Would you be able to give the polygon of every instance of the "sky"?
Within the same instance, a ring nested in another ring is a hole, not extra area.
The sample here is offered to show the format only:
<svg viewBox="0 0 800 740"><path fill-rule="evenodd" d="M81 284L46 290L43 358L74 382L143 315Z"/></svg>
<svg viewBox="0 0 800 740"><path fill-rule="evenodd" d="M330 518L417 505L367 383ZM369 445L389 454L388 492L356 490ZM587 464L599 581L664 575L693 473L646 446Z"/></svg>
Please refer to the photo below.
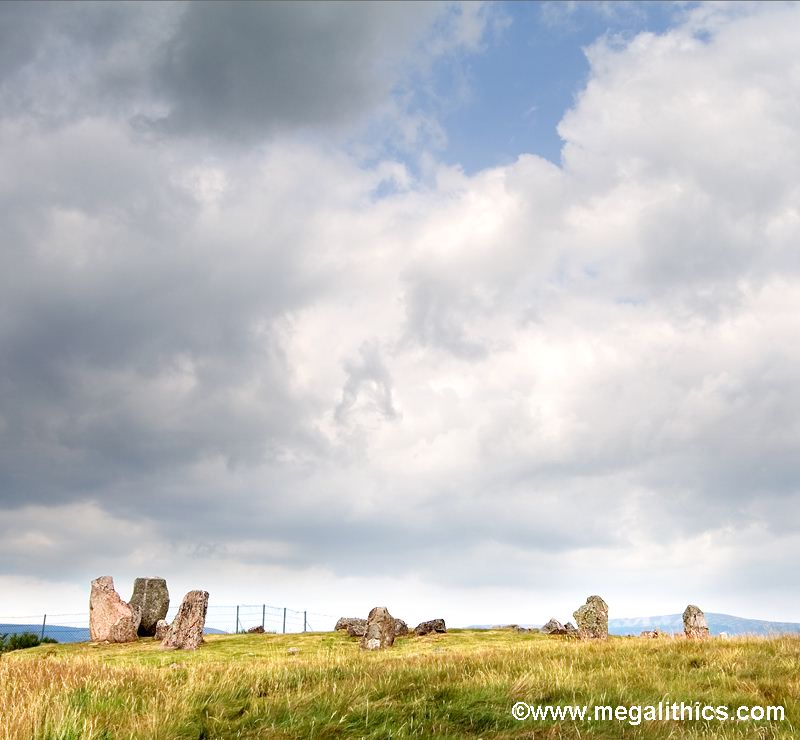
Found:
<svg viewBox="0 0 800 740"><path fill-rule="evenodd" d="M89 580L111 574L124 598L135 576L163 575L176 598L194 587L209 590L212 605L265 603L327 614L363 615L378 604L411 623L440 616L453 625L566 620L590 593L604 596L612 618L677 613L687 605L752 618L800 621L800 250L800 5L779 3L16 3L0 8L0 615L88 611Z"/></svg>

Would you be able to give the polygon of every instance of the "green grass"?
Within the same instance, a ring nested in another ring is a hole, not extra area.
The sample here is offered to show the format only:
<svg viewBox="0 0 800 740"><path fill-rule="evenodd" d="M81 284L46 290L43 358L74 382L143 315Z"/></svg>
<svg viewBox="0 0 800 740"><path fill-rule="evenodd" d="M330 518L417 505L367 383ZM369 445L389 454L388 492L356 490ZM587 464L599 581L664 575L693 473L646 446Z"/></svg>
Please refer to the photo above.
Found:
<svg viewBox="0 0 800 740"><path fill-rule="evenodd" d="M375 653L360 652L357 641L340 634L210 636L200 651L164 652L150 639L127 645L48 645L3 655L0 663L0 738L87 740L127 738L314 738L660 738L692 737L727 738L800 738L800 638L710 640L703 642L617 638L595 643L498 630L494 631L453 631L445 635L400 638L392 650ZM649 705L667 701L731 706L784 705L787 718L782 722L643 722L639 727L617 722L514 720L509 709L518 699L531 704L578 705ZM288 647L300 648L299 655L288 654Z"/></svg>

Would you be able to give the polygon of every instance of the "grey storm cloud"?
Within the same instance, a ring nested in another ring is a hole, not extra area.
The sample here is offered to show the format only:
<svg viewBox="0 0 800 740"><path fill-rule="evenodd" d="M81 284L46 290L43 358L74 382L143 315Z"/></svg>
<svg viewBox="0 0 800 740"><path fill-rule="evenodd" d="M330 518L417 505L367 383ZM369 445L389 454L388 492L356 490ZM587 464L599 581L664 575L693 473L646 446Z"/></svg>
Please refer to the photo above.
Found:
<svg viewBox="0 0 800 740"><path fill-rule="evenodd" d="M200 3L190 4L155 71L158 86L172 105L163 125L168 131L224 134L232 138L257 139L277 128L320 125L326 127L350 122L386 99L393 85L402 78L401 63L408 62L410 50L440 9L435 4L290 2L248 3Z"/></svg>
<svg viewBox="0 0 800 740"><path fill-rule="evenodd" d="M137 128L175 136L196 135L253 144L277 132L300 128L331 130L358 122L389 101L396 86L402 86L431 31L433 22L452 11L443 3L257 2L169 3L4 3L0 11L0 86L5 114L34 115L45 125L110 112L128 118Z"/></svg>

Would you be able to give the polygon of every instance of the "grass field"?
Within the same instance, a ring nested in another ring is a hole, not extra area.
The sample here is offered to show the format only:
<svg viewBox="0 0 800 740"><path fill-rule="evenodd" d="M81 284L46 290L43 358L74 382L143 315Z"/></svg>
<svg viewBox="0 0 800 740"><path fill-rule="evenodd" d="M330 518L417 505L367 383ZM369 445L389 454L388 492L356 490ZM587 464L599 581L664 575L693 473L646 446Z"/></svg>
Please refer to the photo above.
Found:
<svg viewBox="0 0 800 740"><path fill-rule="evenodd" d="M800 637L738 639L691 642L681 639L652 640L620 638L594 643L503 631L464 631L418 638L400 638L392 651L362 653L356 640L337 634L211 636L197 652L163 652L152 639L126 645L50 645L3 655L0 664L0 738L86 740L102 738L448 738L800 738ZM783 705L787 714L783 722L649 721L635 727L623 722L514 720L509 710L518 699L531 704L578 705L652 705L662 701L731 706Z"/></svg>

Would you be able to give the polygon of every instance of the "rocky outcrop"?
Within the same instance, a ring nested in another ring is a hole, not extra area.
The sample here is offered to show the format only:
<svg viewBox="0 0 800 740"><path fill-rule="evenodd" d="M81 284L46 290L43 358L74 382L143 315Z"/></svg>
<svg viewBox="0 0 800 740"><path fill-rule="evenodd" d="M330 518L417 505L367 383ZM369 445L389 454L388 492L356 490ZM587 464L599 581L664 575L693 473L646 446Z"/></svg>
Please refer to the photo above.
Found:
<svg viewBox="0 0 800 740"><path fill-rule="evenodd" d="M684 632L686 637L692 639L704 639L709 637L709 629L703 611L698 607L694 605L688 605L683 614L683 618Z"/></svg>
<svg viewBox="0 0 800 740"><path fill-rule="evenodd" d="M444 619L435 619L420 623L415 629L414 631L417 636L422 636L433 633L446 633L447 631L445 621Z"/></svg>
<svg viewBox="0 0 800 740"><path fill-rule="evenodd" d="M161 647L165 649L197 649L203 642L203 635L209 595L207 591L195 590L187 593L183 600L176 616L163 639Z"/></svg>
<svg viewBox="0 0 800 740"><path fill-rule="evenodd" d="M567 624L561 624L558 620L551 618L540 630L543 634L552 635L568 636L577 637L579 633L576 627L570 622L565 623Z"/></svg>
<svg viewBox="0 0 800 740"><path fill-rule="evenodd" d="M366 619L354 617L342 617L337 622L335 626L335 631L346 631L350 637L362 637L366 631L367 621Z"/></svg>
<svg viewBox="0 0 800 740"><path fill-rule="evenodd" d="M252 634L263 634L265 633L265 629L262 625L258 625L253 627L252 627L247 630L247 633Z"/></svg>
<svg viewBox="0 0 800 740"><path fill-rule="evenodd" d="M113 578L109 576L102 576L92 581L90 597L90 639L94 642L102 642L123 643L137 640L137 633L141 619L141 612L138 607L134 607L124 602L114 588Z"/></svg>
<svg viewBox="0 0 800 740"><path fill-rule="evenodd" d="M165 638L170 626L168 622L164 619L160 619L157 623L155 628L154 635L155 640L161 641Z"/></svg>
<svg viewBox="0 0 800 740"><path fill-rule="evenodd" d="M392 647L395 637L395 620L386 607L375 607L370 612L367 619L365 634L361 637L360 648L367 650L375 650L384 649Z"/></svg>
<svg viewBox="0 0 800 740"><path fill-rule="evenodd" d="M600 596L594 595L587 598L587 602L572 614L576 620L579 636L583 639L606 639L608 635L608 605Z"/></svg>
<svg viewBox="0 0 800 740"><path fill-rule="evenodd" d="M503 625L492 627L492 629L497 629L510 630L521 634L526 633L538 633L541 631L540 628L527 628L517 624L510 624L508 625Z"/></svg>
<svg viewBox="0 0 800 740"><path fill-rule="evenodd" d="M409 635L409 629L407 625L404 620L396 618L395 621L395 637L404 636Z"/></svg>
<svg viewBox="0 0 800 740"><path fill-rule="evenodd" d="M564 635L568 633L564 625L554 618L551 618L546 624L541 627L541 633L549 635Z"/></svg>
<svg viewBox="0 0 800 740"><path fill-rule="evenodd" d="M141 620L138 630L139 636L154 636L157 622L165 618L169 607L169 594L165 579L158 577L148 577L144 578L136 578L134 582L133 594L129 602L132 607L139 607L141 611Z"/></svg>

